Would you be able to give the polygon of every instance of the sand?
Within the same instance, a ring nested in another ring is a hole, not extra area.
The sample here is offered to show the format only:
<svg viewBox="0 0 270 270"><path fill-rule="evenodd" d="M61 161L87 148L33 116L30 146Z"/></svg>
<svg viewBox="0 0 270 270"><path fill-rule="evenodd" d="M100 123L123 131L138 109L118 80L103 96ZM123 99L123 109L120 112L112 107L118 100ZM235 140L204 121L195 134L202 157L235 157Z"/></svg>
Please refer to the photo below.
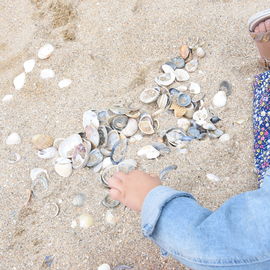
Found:
<svg viewBox="0 0 270 270"><path fill-rule="evenodd" d="M133 144L129 149L129 157L137 158L140 168L150 172L157 172L167 165L176 164L179 168L163 181L165 185L192 193L202 205L214 210L231 196L257 187L256 177L253 171L252 130L252 91L251 84L253 75L262 71L256 64L257 54L252 41L247 32L247 19L255 12L269 7L270 1L172 0L91 1L83 0L68 1L62 0L7 0L0 3L0 26L0 96L14 93L14 100L8 105L0 104L0 136L2 144L0 151L0 198L1 203L0 220L0 269L46 269L43 263L45 256L54 255L54 260L50 269L94 270L102 263L108 263L112 266L119 264L132 264L136 270L188 269L170 257L162 257L157 247L150 241L144 238L140 231L139 215L121 206L112 212L119 219L116 226L106 224L104 218L107 211L100 203L106 192L97 180L97 175L87 169L77 170L68 178L62 178L54 172L51 162L39 159L31 143L31 137L38 133L49 134L55 138L64 137L82 130L82 115L85 110L107 108L120 101L128 102L137 101L141 90L152 85L161 63L178 54L178 46L196 37L203 41L207 56L199 63L202 74L192 74L192 80L200 83L209 104L221 80L229 80L233 86L233 91L225 108L218 111L221 120L219 127L231 135L231 141L224 143L213 140L191 142L187 154L181 154L174 148L171 154L154 161L146 161L136 157L136 150L156 137ZM12 83L14 77L24 70L22 65L25 60L36 57L37 51L46 42L52 43L56 49L48 60L39 60L33 72L28 75L25 87L20 91L14 90ZM50 177L49 186L50 196L44 199L32 198L26 208L27 192L31 187L30 169L40 167L48 170ZM90 213L94 219L94 226L88 229L71 228L71 221L82 213ZM10 132L18 132L22 138L22 144L15 146L6 146L4 141ZM83 208L75 208L70 202L77 192L86 193L87 199ZM56 77L46 81L39 79L39 71L44 68L55 69ZM58 203L60 210L58 217L50 218L46 207L49 203ZM160 118L161 126L176 126L176 120L165 112ZM17 164L8 164L7 159L9 153L16 151L23 157ZM69 78L74 81L69 88L60 89L57 84L62 78ZM220 177L220 182L211 182L205 177L208 172ZM244 118L244 123L238 125L235 121Z"/></svg>

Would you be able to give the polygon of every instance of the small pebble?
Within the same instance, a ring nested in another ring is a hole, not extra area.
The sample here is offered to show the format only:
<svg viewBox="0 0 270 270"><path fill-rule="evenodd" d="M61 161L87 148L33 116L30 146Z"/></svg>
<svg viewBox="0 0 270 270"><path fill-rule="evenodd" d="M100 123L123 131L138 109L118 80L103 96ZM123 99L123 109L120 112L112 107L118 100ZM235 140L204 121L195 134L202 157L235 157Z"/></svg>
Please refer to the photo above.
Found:
<svg viewBox="0 0 270 270"><path fill-rule="evenodd" d="M221 181L219 180L221 179L217 176L213 174L209 173L205 176L209 179L208 180L215 182Z"/></svg>
<svg viewBox="0 0 270 270"><path fill-rule="evenodd" d="M37 134L32 137L32 143L35 147L36 148L40 150L45 149L46 149L52 146L54 141L52 137L48 135L44 134Z"/></svg>
<svg viewBox="0 0 270 270"><path fill-rule="evenodd" d="M83 214L79 216L79 223L80 227L86 229L90 227L91 226L93 226L93 222L94 224L92 216L88 214Z"/></svg>
<svg viewBox="0 0 270 270"><path fill-rule="evenodd" d="M24 87L26 76L25 77L25 72L24 72L20 74L14 78L13 83L16 90L20 90Z"/></svg>
<svg viewBox="0 0 270 270"><path fill-rule="evenodd" d="M110 270L110 268L111 270L110 265L106 264L104 264L100 265L97 269L98 270Z"/></svg>
<svg viewBox="0 0 270 270"><path fill-rule="evenodd" d="M9 94L7 95L6 95L2 98L2 102L8 104L6 103L10 103L13 99L13 95Z"/></svg>
<svg viewBox="0 0 270 270"><path fill-rule="evenodd" d="M68 79L65 79L61 80L58 84L59 88L64 88L70 86L70 85L72 82L72 80Z"/></svg>
<svg viewBox="0 0 270 270"><path fill-rule="evenodd" d="M53 51L54 51L54 47L50 44L48 43L46 44L39 49L38 53L38 57L43 60L49 58Z"/></svg>
<svg viewBox="0 0 270 270"><path fill-rule="evenodd" d="M33 69L35 65L35 61L34 59L30 59L30 60L25 61L23 65L24 67L25 73L29 73L32 72Z"/></svg>
<svg viewBox="0 0 270 270"><path fill-rule="evenodd" d="M21 139L18 133L13 132L13 133L10 134L6 139L6 144L9 145L16 145L21 143Z"/></svg>
<svg viewBox="0 0 270 270"><path fill-rule="evenodd" d="M106 223L107 223L114 226L115 224L116 226L117 220L117 219L113 214L111 210L107 210L105 217L105 219Z"/></svg>
<svg viewBox="0 0 270 270"><path fill-rule="evenodd" d="M230 135L225 133L224 135L223 133L223 135L219 137L219 141L224 142L225 142L230 140Z"/></svg>

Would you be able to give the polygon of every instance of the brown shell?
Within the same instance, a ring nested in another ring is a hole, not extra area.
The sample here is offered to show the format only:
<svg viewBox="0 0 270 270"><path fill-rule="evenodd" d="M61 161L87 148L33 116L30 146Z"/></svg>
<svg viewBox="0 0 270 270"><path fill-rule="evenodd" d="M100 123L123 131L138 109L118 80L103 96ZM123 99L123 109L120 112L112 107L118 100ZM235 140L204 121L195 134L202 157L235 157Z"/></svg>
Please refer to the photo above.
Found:
<svg viewBox="0 0 270 270"><path fill-rule="evenodd" d="M32 143L35 147L36 148L40 150L42 150L52 146L53 144L54 139L50 136L45 134L37 134L32 137Z"/></svg>
<svg viewBox="0 0 270 270"><path fill-rule="evenodd" d="M189 57L190 53L190 48L186 45L182 45L180 48L180 55L183 59L187 59Z"/></svg>

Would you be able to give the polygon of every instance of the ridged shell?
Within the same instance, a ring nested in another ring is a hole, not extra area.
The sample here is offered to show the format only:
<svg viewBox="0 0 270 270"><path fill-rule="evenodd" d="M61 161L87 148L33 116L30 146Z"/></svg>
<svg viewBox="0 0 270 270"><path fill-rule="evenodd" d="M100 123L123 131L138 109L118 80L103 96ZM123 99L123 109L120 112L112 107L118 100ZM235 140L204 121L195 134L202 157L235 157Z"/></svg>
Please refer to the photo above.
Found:
<svg viewBox="0 0 270 270"><path fill-rule="evenodd" d="M36 148L40 150L48 148L52 146L53 144L54 139L50 136L45 134L37 134L32 137L32 143L34 146Z"/></svg>

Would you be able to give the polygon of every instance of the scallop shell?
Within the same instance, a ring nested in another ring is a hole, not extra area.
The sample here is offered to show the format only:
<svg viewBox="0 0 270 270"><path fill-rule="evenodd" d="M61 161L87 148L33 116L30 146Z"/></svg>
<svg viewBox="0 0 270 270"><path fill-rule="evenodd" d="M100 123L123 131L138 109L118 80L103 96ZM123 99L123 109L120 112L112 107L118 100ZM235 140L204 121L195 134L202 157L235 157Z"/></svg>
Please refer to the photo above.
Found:
<svg viewBox="0 0 270 270"><path fill-rule="evenodd" d="M182 69L176 69L175 72L176 80L180 82L187 81L190 79L190 75L189 74L186 70Z"/></svg>
<svg viewBox="0 0 270 270"><path fill-rule="evenodd" d="M186 45L182 45L179 50L180 51L180 55L183 59L187 59L189 56L190 52L190 48Z"/></svg>
<svg viewBox="0 0 270 270"><path fill-rule="evenodd" d="M10 103L13 99L13 95L9 94L7 95L6 95L2 98L2 102L8 104L6 103Z"/></svg>
<svg viewBox="0 0 270 270"><path fill-rule="evenodd" d="M54 147L48 147L48 148L40 150L37 154L38 156L39 157L43 159L50 159L56 157L58 153L57 149Z"/></svg>
<svg viewBox="0 0 270 270"><path fill-rule="evenodd" d="M92 125L97 129L99 128L99 124L98 115L96 114L97 113L91 110L87 110L89 111L84 112L83 117L83 124L84 130L88 125Z"/></svg>
<svg viewBox="0 0 270 270"><path fill-rule="evenodd" d="M65 88L71 85L72 81L71 79L65 79L61 80L58 84L59 88Z"/></svg>
<svg viewBox="0 0 270 270"><path fill-rule="evenodd" d="M130 118L128 121L126 127L120 132L123 134L127 137L131 137L132 136L137 132L138 128L138 124L136 119Z"/></svg>
<svg viewBox="0 0 270 270"><path fill-rule="evenodd" d="M95 126L90 124L91 125L86 126L85 130L86 134L86 138L90 143L91 141L91 143L94 148L98 147L100 140L99 133L96 127Z"/></svg>
<svg viewBox="0 0 270 270"><path fill-rule="evenodd" d="M199 84L197 83L191 82L189 86L189 91L193 94L199 94L201 90L201 88Z"/></svg>
<svg viewBox="0 0 270 270"><path fill-rule="evenodd" d="M79 219L79 224L81 228L86 229L92 226L93 226L94 223L93 218L91 215L87 214L83 214L79 216L78 221Z"/></svg>
<svg viewBox="0 0 270 270"><path fill-rule="evenodd" d="M69 177L72 173L72 167L71 160L69 159L60 157L55 160L54 168L57 174L63 177Z"/></svg>
<svg viewBox="0 0 270 270"><path fill-rule="evenodd" d="M54 47L50 44L48 43L46 44L39 49L38 54L38 58L42 59L43 60L49 58L53 51L54 51Z"/></svg>
<svg viewBox="0 0 270 270"><path fill-rule="evenodd" d="M147 104L151 103L157 100L160 94L160 88L158 87L154 87L156 88L149 88L142 91L140 95L140 101Z"/></svg>
<svg viewBox="0 0 270 270"><path fill-rule="evenodd" d="M108 150L112 150L113 146L120 140L120 137L117 131L115 130L111 130L108 134L108 139L107 146Z"/></svg>
<svg viewBox="0 0 270 270"><path fill-rule="evenodd" d="M72 158L72 157L75 147L83 142L81 136L78 134L74 134L61 141L61 143L59 145L58 151L61 157L66 158Z"/></svg>
<svg viewBox="0 0 270 270"><path fill-rule="evenodd" d="M159 85L164 86L168 86L172 84L175 80L175 78L176 78L174 73L165 73L160 75L155 78L155 82Z"/></svg>
<svg viewBox="0 0 270 270"><path fill-rule="evenodd" d="M25 72L24 72L20 74L14 78L13 83L14 86L16 90L21 90L24 86L26 77Z"/></svg>
<svg viewBox="0 0 270 270"><path fill-rule="evenodd" d="M138 157L139 156L146 157L148 159L154 159L160 156L160 152L155 148L151 145L147 145L143 147L137 152Z"/></svg>
<svg viewBox="0 0 270 270"><path fill-rule="evenodd" d="M192 73L190 72L195 72L197 70L198 66L198 60L196 59L191 60L189 63L188 62L185 66L185 68L188 72Z"/></svg>
<svg viewBox="0 0 270 270"><path fill-rule="evenodd" d="M25 61L23 65L24 67L25 73L28 73L32 72L32 71L34 67L36 62L35 59L28 59L30 60Z"/></svg>
<svg viewBox="0 0 270 270"><path fill-rule="evenodd" d="M178 118L177 125L177 126L185 131L187 131L189 129L190 125L191 125L190 120L189 120L186 118L180 118L179 120Z"/></svg>
<svg viewBox="0 0 270 270"><path fill-rule="evenodd" d="M148 114L142 114L141 118L140 118L138 126L141 132L144 134L150 135L154 133L155 131L153 125L153 121L150 115Z"/></svg>
<svg viewBox="0 0 270 270"><path fill-rule="evenodd" d="M44 134L37 134L32 137L32 143L34 146L36 148L40 150L48 148L52 146L54 141L52 137L48 135Z"/></svg>
<svg viewBox="0 0 270 270"><path fill-rule="evenodd" d="M40 76L42 79L47 79L54 78L55 76L55 72L51 69L43 69L42 71L41 69Z"/></svg>
<svg viewBox="0 0 270 270"><path fill-rule="evenodd" d="M170 109L174 110L174 116L177 118L179 118L183 116L183 114L184 116L187 110L185 107L182 107L177 104L173 103L170 108Z"/></svg>
<svg viewBox="0 0 270 270"><path fill-rule="evenodd" d="M199 47L196 49L196 53L198 57L203 58L205 55L206 54L203 48Z"/></svg>
<svg viewBox="0 0 270 270"><path fill-rule="evenodd" d="M96 149L92 150L89 154L89 159L87 165L87 167L93 167L101 163L103 159L103 156L100 150L99 149Z"/></svg>
<svg viewBox="0 0 270 270"><path fill-rule="evenodd" d="M6 141L5 141L7 145L16 145L21 143L21 139L18 133L13 132L13 133L10 134L6 139Z"/></svg>
<svg viewBox="0 0 270 270"><path fill-rule="evenodd" d="M44 177L48 178L48 174L46 170L44 169L39 168L35 168L31 170L30 173L30 177L32 181L33 181L39 178L40 177Z"/></svg>
<svg viewBox="0 0 270 270"><path fill-rule="evenodd" d="M214 106L220 108L225 106L227 102L227 97L225 91L218 91L214 96L212 102Z"/></svg>
<svg viewBox="0 0 270 270"><path fill-rule="evenodd" d="M77 145L74 149L74 151L72 157L72 167L75 169L77 169L85 167L89 159L89 153L91 150L91 144L88 142L86 141L81 144Z"/></svg>

